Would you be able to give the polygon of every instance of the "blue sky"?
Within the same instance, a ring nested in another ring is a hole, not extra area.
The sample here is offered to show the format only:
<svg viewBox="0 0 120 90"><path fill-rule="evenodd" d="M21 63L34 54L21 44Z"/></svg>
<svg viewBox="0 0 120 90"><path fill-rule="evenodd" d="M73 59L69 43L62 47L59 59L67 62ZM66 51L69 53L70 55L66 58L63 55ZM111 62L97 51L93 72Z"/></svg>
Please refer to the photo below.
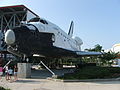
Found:
<svg viewBox="0 0 120 90"><path fill-rule="evenodd" d="M22 4L26 6L36 13L40 16L52 22L57 25L61 28L66 32L68 32L70 21L73 20L74 22L74 36L79 36L83 41L82 50L86 48L93 48L94 46L94 45L98 44L102 45L104 49L108 49L112 47L114 44L119 43L120 43L119 37L120 35L120 0L1 0L0 2L0 6L17 5Z"/></svg>

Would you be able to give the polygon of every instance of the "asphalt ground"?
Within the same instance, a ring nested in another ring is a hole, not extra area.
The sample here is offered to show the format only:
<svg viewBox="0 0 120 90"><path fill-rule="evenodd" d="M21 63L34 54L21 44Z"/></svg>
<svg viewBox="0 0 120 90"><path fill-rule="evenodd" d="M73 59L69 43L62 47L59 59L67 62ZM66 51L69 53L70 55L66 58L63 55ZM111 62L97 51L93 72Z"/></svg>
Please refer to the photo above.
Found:
<svg viewBox="0 0 120 90"><path fill-rule="evenodd" d="M120 81L107 81L101 82L103 81L99 82L66 82L68 83L63 82L55 81L44 79L19 79L18 81L10 83L11 82L7 81L3 78L2 82L1 80L0 82L0 86L2 86L6 88L10 88L12 90L120 90Z"/></svg>
<svg viewBox="0 0 120 90"><path fill-rule="evenodd" d="M12 90L120 90L120 81L97 81L91 82L93 81L87 82L64 82L57 80L58 81L54 80L49 80L45 78L47 78L51 76L52 76L48 71L44 70L40 70L36 71L32 71L32 78L26 79L19 78L17 81L9 82L11 81L6 81L4 76L0 82L0 86L2 86L6 88L10 88ZM65 69L67 70L52 70L56 73L61 74L71 71L69 70ZM13 76L12 79L14 79Z"/></svg>
<svg viewBox="0 0 120 90"><path fill-rule="evenodd" d="M39 69L41 70L32 70L31 73L31 78L45 79L49 77L52 77L52 75L48 70L44 69ZM72 68L67 69L69 68L65 69L50 69L56 74L54 75L60 76L66 74L64 73L69 73L75 70Z"/></svg>

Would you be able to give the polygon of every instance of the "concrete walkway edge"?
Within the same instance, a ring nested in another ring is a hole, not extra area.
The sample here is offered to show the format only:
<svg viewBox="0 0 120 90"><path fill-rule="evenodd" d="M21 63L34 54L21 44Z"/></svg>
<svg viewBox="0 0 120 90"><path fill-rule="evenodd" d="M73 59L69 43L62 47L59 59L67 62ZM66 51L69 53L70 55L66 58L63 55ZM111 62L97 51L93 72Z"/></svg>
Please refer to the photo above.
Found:
<svg viewBox="0 0 120 90"><path fill-rule="evenodd" d="M79 80L64 80L58 79L48 78L48 80L50 80L58 82L98 82L102 81L100 82L105 81L120 81L120 78L116 78L108 79L91 79Z"/></svg>

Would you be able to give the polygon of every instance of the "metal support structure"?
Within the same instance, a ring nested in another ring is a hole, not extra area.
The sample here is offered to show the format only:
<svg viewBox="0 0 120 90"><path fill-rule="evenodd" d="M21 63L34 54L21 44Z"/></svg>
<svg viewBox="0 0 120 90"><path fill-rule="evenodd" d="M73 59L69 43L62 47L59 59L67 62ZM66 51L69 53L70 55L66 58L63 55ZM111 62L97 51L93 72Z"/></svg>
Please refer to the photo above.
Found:
<svg viewBox="0 0 120 90"><path fill-rule="evenodd" d="M1 25L0 30L2 30L3 26L3 15L1 15L1 24L0 22Z"/></svg>
<svg viewBox="0 0 120 90"><path fill-rule="evenodd" d="M41 60L40 62L52 75L52 77L56 78L57 77L54 72L47 67Z"/></svg>
<svg viewBox="0 0 120 90"><path fill-rule="evenodd" d="M4 70L6 66L10 64L12 60L10 60L3 68Z"/></svg>
<svg viewBox="0 0 120 90"><path fill-rule="evenodd" d="M17 26L20 26L22 21L27 21L29 16L29 20L30 19L34 17L35 17L39 16L37 15L29 9L23 5L15 5L17 6L12 6L0 7L0 31L1 29L0 35L2 32L3 36L1 38L0 36L0 41L4 39L4 32L5 34L6 30L11 29ZM1 47L0 45L1 51L6 51L6 50L3 46L6 46L4 45L5 43L4 42L0 44L2 44L2 45ZM33 14L32 15L32 16L29 15Z"/></svg>
<svg viewBox="0 0 120 90"><path fill-rule="evenodd" d="M39 16L25 6L23 5L15 5L13 6L6 6L0 7L0 50L5 57L6 54L6 58L8 57L6 53L8 53L7 50L6 46L7 48L7 46L5 42L4 41L4 36L5 32L9 29L13 29L14 27L19 26L23 23L20 22L25 21L27 21L34 17L39 17ZM29 61L27 58L27 62ZM25 61L25 58L24 59Z"/></svg>
<svg viewBox="0 0 120 90"><path fill-rule="evenodd" d="M10 15L9 11L8 13L1 14L0 17L1 17L0 20L1 24L1 28L0 28L2 31L13 28L13 27L18 26L21 24L21 21L27 20L25 19L27 15L24 10L23 12L22 12L15 13L17 12L12 13L9 17L9 20L8 17L9 13ZM17 15L21 14L24 13L23 17L21 18ZM16 22L17 22L17 23L16 24Z"/></svg>

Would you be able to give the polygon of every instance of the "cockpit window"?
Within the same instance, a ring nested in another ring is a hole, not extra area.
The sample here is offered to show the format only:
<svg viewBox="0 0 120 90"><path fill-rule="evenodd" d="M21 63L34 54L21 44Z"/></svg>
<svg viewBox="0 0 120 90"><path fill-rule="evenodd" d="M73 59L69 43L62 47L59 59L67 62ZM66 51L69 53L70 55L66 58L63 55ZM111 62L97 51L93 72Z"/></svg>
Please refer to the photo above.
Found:
<svg viewBox="0 0 120 90"><path fill-rule="evenodd" d="M41 19L39 18L33 18L28 21L29 22L37 22Z"/></svg>
<svg viewBox="0 0 120 90"><path fill-rule="evenodd" d="M42 19L40 19L40 22L44 24L48 24L47 21L46 21Z"/></svg>
<svg viewBox="0 0 120 90"><path fill-rule="evenodd" d="M47 24L49 23L45 20L38 18L33 18L29 20L28 23L31 22L41 22L43 24Z"/></svg>

